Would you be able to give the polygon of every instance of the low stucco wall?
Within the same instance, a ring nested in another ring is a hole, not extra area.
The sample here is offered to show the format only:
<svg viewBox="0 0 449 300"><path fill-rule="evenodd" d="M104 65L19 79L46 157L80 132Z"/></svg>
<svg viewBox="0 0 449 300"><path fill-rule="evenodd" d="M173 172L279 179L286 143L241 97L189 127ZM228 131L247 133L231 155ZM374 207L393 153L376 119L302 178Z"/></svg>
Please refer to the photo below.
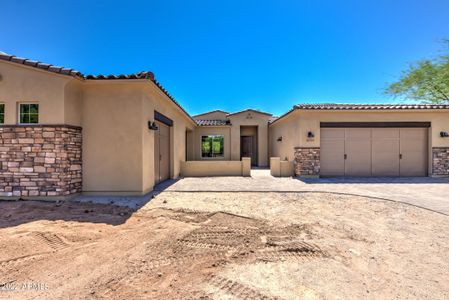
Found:
<svg viewBox="0 0 449 300"><path fill-rule="evenodd" d="M283 177L290 177L294 175L294 165L292 161L280 161L280 176Z"/></svg>
<svg viewBox="0 0 449 300"><path fill-rule="evenodd" d="M270 174L275 177L290 177L294 175L294 165L292 161L280 160L280 157L271 157L270 160Z"/></svg>
<svg viewBox="0 0 449 300"><path fill-rule="evenodd" d="M249 158L242 158L242 161L191 161L181 162L181 176L186 177L196 177L219 176L250 176L250 167L251 163Z"/></svg>

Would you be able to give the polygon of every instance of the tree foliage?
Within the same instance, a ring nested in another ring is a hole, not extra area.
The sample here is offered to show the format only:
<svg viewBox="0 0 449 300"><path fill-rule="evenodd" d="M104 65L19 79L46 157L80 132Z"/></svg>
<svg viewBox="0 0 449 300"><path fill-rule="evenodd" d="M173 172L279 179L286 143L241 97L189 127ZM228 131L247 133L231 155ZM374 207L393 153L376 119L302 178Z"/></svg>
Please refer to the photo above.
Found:
<svg viewBox="0 0 449 300"><path fill-rule="evenodd" d="M404 72L397 82L392 83L386 88L385 93L393 96L406 98L429 103L449 103L449 53L432 60L423 60L413 64ZM449 48L449 40L445 40L445 42Z"/></svg>

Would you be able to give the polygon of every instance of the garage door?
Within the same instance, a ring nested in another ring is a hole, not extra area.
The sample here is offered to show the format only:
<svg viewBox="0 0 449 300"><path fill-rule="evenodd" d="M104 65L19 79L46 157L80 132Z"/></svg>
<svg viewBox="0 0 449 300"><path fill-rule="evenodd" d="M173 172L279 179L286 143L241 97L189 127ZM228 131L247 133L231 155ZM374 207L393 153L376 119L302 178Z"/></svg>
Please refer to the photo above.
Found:
<svg viewBox="0 0 449 300"><path fill-rule="evenodd" d="M320 175L325 176L427 176L427 128L321 128L321 168Z"/></svg>
<svg viewBox="0 0 449 300"><path fill-rule="evenodd" d="M165 180L169 178L170 162L170 127L160 122L156 121L156 124L158 128L155 132L154 157L155 179L155 184Z"/></svg>

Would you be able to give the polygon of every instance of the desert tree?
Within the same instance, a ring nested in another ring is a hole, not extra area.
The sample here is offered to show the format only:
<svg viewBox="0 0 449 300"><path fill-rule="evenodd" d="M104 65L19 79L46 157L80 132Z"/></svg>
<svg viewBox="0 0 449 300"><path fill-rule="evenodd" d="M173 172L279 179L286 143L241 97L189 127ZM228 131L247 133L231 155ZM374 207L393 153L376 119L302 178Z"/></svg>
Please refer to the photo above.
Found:
<svg viewBox="0 0 449 300"><path fill-rule="evenodd" d="M449 104L449 40L444 40L445 45L447 46L446 53L443 54L434 59L428 59L419 61L412 64L403 72L398 81L392 83L385 89L385 93L394 96L429 103L441 104L442 103Z"/></svg>

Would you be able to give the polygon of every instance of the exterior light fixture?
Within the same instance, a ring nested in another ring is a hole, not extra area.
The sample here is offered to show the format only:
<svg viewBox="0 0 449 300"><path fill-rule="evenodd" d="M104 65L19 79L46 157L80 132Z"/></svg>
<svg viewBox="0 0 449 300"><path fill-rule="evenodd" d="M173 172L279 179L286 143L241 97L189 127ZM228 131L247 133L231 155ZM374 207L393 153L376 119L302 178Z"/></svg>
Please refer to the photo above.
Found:
<svg viewBox="0 0 449 300"><path fill-rule="evenodd" d="M314 138L314 133L310 131L307 133L307 137L310 138Z"/></svg>
<svg viewBox="0 0 449 300"><path fill-rule="evenodd" d="M445 137L449 137L449 133L447 132L441 131L440 134L440 136L444 138Z"/></svg>
<svg viewBox="0 0 449 300"><path fill-rule="evenodd" d="M148 122L148 129L153 130L158 130L158 127L154 121L153 122L149 121Z"/></svg>

